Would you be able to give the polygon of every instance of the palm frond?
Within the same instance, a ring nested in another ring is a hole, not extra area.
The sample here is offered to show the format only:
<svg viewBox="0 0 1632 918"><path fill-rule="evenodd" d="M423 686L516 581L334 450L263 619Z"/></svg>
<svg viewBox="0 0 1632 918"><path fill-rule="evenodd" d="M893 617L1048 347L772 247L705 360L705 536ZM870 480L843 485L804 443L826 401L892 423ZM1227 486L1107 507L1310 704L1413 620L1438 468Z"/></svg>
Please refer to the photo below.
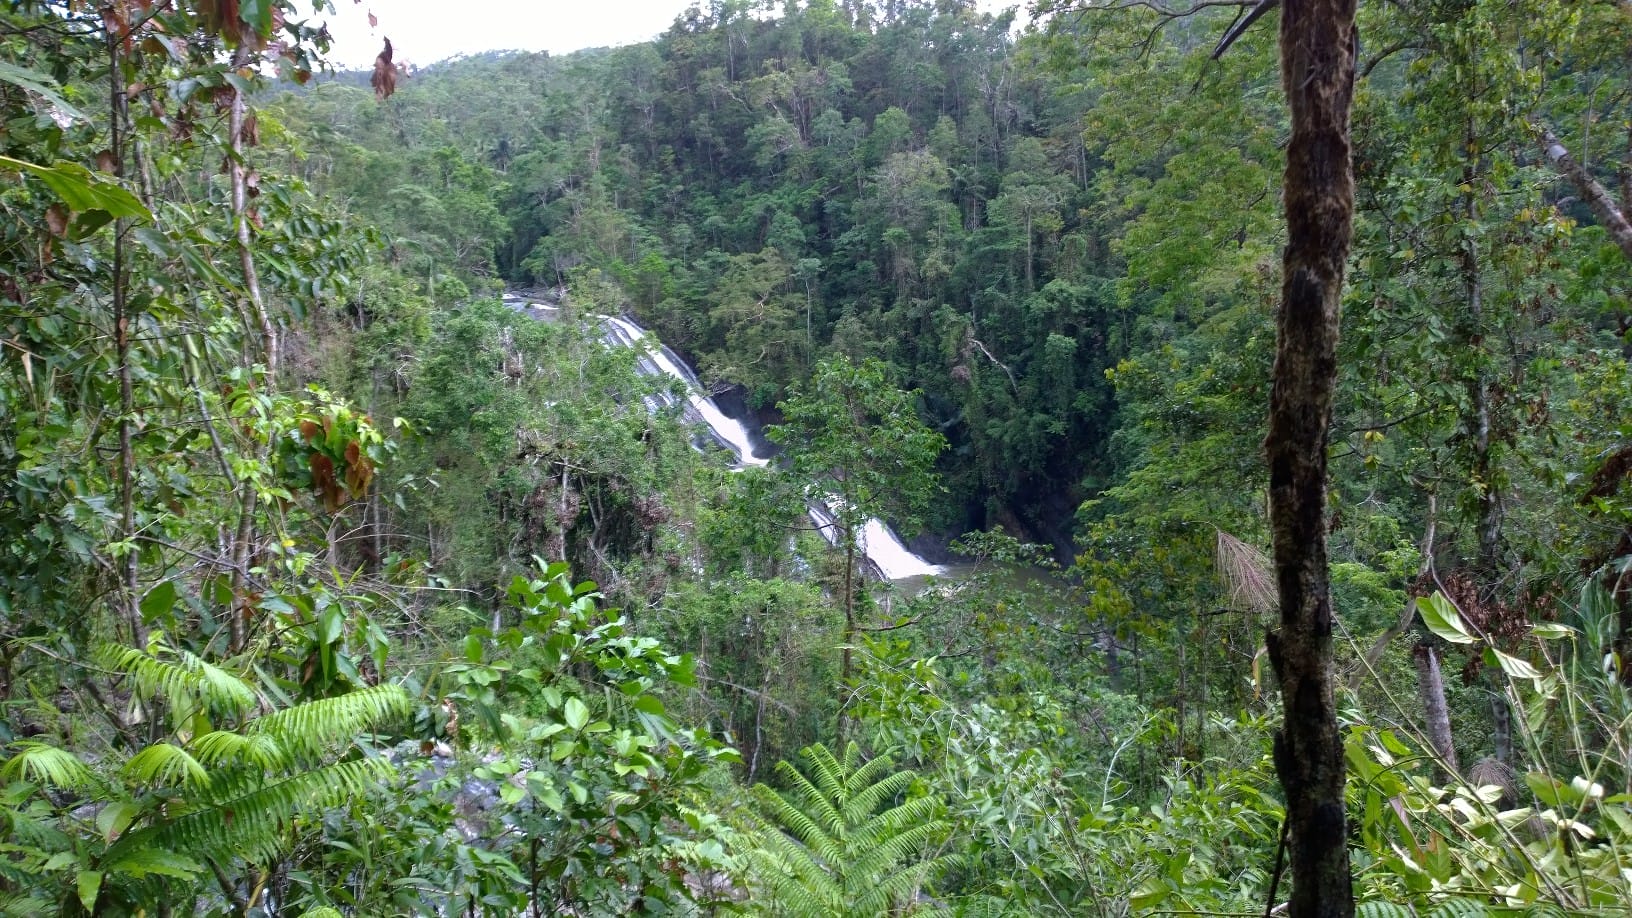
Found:
<svg viewBox="0 0 1632 918"><path fill-rule="evenodd" d="M294 761L310 761L331 752L337 745L351 741L361 734L372 732L392 719L408 716L413 701L400 686L385 684L358 690L339 696L311 701L263 716L250 723L245 732L250 737L265 736L275 740Z"/></svg>
<svg viewBox="0 0 1632 918"><path fill-rule="evenodd" d="M168 743L160 742L149 745L127 761L123 769L124 773L136 781L146 784L177 786L203 786L209 783L209 775L201 763L184 749Z"/></svg>
<svg viewBox="0 0 1632 918"><path fill-rule="evenodd" d="M1274 610L1279 602L1277 588L1270 572L1271 566L1265 554L1255 547L1219 529L1216 536L1215 559L1217 574L1227 593L1229 607L1238 611L1264 613Z"/></svg>
<svg viewBox="0 0 1632 918"><path fill-rule="evenodd" d="M211 766L250 766L266 771L277 771L289 766L289 755L276 738L266 734L247 735L233 731L212 731L194 739L191 744L194 752L200 761Z"/></svg>
<svg viewBox="0 0 1632 918"><path fill-rule="evenodd" d="M176 649L160 644L152 655L140 649L109 645L96 654L101 665L130 677L139 696L146 697L164 697L180 708L191 702L206 710L243 714L256 706L257 696L252 686L245 680L183 649Z"/></svg>
<svg viewBox="0 0 1632 918"><path fill-rule="evenodd" d="M45 786L68 789L84 788L95 783L95 777L89 768L73 754L49 744L33 741L24 741L16 744L17 751L0 766L0 777L8 781L22 780Z"/></svg>
<svg viewBox="0 0 1632 918"><path fill-rule="evenodd" d="M300 818L314 815L368 789L387 775L391 765L383 759L364 759L339 763L296 774L165 821L123 835L108 851L104 860L108 870L126 870L150 860L154 851L166 851L184 855L229 853L251 863L265 863L284 848L286 831Z"/></svg>

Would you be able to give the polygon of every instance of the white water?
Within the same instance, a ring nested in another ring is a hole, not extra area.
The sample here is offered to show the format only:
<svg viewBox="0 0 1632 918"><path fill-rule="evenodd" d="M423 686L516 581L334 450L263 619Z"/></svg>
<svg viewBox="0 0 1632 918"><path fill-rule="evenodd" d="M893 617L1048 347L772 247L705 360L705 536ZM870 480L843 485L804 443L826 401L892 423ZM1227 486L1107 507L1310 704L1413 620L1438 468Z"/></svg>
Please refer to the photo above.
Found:
<svg viewBox="0 0 1632 918"><path fill-rule="evenodd" d="M648 333L636 323L620 317L606 316L600 318L608 325L610 342L624 346L638 348L644 351L641 369L650 375L667 375L685 384L687 402L719 441L733 452L742 466L765 466L769 460L756 456L752 439L744 425L725 415L711 399L702 392L695 377L680 359L658 341L655 347L648 345Z"/></svg>
<svg viewBox="0 0 1632 918"><path fill-rule="evenodd" d="M876 518L868 518L858 537L858 546L869 561L884 579L892 580L939 575L946 572L943 566L932 564L908 550L892 529ZM827 504L813 502L809 505L808 512L818 531L830 544L837 545L839 536L838 523Z"/></svg>
<svg viewBox="0 0 1632 918"><path fill-rule="evenodd" d="M718 441L737 456L739 466L765 467L769 460L756 455L752 438L742 423L725 415L703 391L697 377L680 358L638 324L623 317L596 315L605 325L607 343L641 349L640 370L650 376L666 375L680 381L685 387L687 403ZM943 574L946 568L930 563L908 550L898 536L881 520L872 517L865 523L858 539L858 547L883 579L892 580ZM837 522L827 505L812 501L808 511L819 532L831 543L837 544ZM506 303L524 302L531 307L552 310L556 308L528 301L512 294L505 294Z"/></svg>

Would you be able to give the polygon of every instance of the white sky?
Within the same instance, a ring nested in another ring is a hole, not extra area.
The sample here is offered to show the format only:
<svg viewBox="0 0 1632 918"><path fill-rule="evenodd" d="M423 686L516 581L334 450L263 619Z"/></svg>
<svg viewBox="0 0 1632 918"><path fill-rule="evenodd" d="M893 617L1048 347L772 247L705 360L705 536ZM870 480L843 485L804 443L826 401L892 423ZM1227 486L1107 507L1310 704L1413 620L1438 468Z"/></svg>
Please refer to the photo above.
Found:
<svg viewBox="0 0 1632 918"><path fill-rule="evenodd" d="M454 0L333 0L337 14L325 16L335 41L329 57L336 67L369 68L387 36L393 41L397 62L422 66L457 55L498 49L545 50L557 55L589 47L621 45L649 40L668 29L676 17L692 5L690 0ZM981 0L981 9L993 10L1018 4L1021 0ZM373 12L378 26L370 28L368 13Z"/></svg>

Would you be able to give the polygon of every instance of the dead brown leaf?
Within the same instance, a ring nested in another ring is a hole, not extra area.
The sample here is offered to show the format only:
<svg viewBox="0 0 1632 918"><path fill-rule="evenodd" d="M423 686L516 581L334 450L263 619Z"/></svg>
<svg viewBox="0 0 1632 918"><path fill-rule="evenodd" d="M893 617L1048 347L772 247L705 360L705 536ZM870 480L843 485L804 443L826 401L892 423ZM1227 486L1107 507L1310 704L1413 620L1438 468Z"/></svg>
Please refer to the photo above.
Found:
<svg viewBox="0 0 1632 918"><path fill-rule="evenodd" d="M51 235L58 238L63 238L66 234L69 221L69 214L66 208L59 203L49 207L45 213L46 226Z"/></svg>
<svg viewBox="0 0 1632 918"><path fill-rule="evenodd" d="M383 101L395 93L397 74L393 61L393 47L389 38L384 38L384 48L377 57L374 66L371 84L375 91L378 98Z"/></svg>

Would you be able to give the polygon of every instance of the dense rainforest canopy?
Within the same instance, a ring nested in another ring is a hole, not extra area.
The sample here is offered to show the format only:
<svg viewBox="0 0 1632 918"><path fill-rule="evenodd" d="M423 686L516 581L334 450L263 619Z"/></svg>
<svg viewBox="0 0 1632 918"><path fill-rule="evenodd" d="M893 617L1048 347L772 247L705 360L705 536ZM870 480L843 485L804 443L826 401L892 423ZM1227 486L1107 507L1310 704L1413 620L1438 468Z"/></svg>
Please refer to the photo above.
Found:
<svg viewBox="0 0 1632 918"><path fill-rule="evenodd" d="M109 0L8 3L0 17L0 914L893 915L1361 914L1365 916L1623 914L1632 891L1632 9L1626 0L1362 0L1352 34L1345 0L1041 0L994 16L968 0L715 0L691 5L654 41L565 55L495 52L404 70L388 45L372 73L325 72L322 12L284 0ZM1358 904L1312 907L1297 769L1307 764L1346 796L1328 843ZM900 580L868 557L890 527L940 573ZM1333 388L1304 402L1286 380L1306 356ZM1330 729L1330 760L1307 755L1298 719L1315 713ZM702 407L740 422L749 450L719 448Z"/></svg>

